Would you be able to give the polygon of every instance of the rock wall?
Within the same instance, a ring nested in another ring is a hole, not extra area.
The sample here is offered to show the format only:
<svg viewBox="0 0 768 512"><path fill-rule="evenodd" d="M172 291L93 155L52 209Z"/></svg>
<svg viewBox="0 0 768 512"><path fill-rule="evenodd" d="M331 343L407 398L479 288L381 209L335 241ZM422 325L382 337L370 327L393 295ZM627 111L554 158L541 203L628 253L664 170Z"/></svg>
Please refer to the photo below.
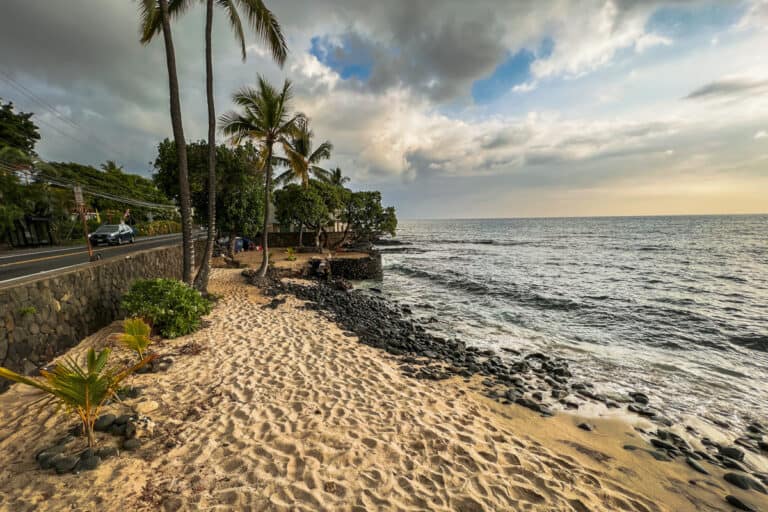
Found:
<svg viewBox="0 0 768 512"><path fill-rule="evenodd" d="M299 240L299 232L269 232L269 247L297 247ZM311 246L314 244L315 236L315 232L309 231L303 233L302 241L304 246ZM335 244L343 238L343 233L339 232L328 233L331 244ZM254 243L260 243L260 238L254 239Z"/></svg>
<svg viewBox="0 0 768 512"><path fill-rule="evenodd" d="M55 274L6 287L0 288L0 365L21 373L30 374L59 354L78 343L81 339L119 318L121 297L134 281L141 278L167 277L179 279L181 275L181 246L173 246L132 253L125 257L96 262L84 267ZM0 378L0 392L5 391L11 383ZM194 253L202 255L204 242L198 242Z"/></svg>
<svg viewBox="0 0 768 512"><path fill-rule="evenodd" d="M373 252L369 256L360 258L346 258L342 256L338 256L328 259L332 277L335 278L342 278L350 280L369 280L374 279L379 280L383 278L382 261L381 254L377 252Z"/></svg>

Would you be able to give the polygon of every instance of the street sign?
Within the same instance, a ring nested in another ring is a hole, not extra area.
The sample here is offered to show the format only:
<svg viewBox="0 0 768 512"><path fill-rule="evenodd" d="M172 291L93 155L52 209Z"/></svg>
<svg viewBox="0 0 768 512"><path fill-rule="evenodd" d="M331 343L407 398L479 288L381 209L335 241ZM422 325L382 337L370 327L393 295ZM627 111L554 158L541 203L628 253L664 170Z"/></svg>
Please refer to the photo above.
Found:
<svg viewBox="0 0 768 512"><path fill-rule="evenodd" d="M75 201L77 206L82 206L84 203L83 198L82 189L79 185L75 185L74 189Z"/></svg>

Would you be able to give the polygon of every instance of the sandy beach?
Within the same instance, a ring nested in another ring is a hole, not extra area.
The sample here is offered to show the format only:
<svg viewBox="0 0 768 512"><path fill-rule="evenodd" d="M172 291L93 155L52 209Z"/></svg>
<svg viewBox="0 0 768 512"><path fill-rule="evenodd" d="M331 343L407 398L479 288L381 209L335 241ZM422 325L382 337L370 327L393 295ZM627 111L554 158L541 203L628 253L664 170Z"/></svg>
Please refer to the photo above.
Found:
<svg viewBox="0 0 768 512"><path fill-rule="evenodd" d="M33 391L15 384L0 400L0 510L16 511L35 510L297 510L304 511L401 510L406 511L589 510L676 511L731 510L723 496L736 495L759 510L768 510L768 496L738 489L723 480L720 468L707 465L710 476L700 475L680 461L659 462L642 450L624 450L625 445L647 446L630 424L617 419L590 418L594 431L579 430L580 417L563 414L547 419L517 405L503 406L483 396L479 382L456 378L440 382L414 380L400 373L397 358L363 344L291 296L274 310L256 288L245 284L239 269L215 269L210 290L222 297L199 332L155 345L156 352L174 358L167 372L132 376L130 384L143 388L140 397L109 406L105 412L139 412L148 417L140 449L105 460L96 471L63 475L39 469L33 456L59 439L75 422L51 408L41 408ZM108 336L121 328L118 321L73 347L69 355L81 355L88 347L113 345ZM100 444L115 443L109 435L99 434Z"/></svg>

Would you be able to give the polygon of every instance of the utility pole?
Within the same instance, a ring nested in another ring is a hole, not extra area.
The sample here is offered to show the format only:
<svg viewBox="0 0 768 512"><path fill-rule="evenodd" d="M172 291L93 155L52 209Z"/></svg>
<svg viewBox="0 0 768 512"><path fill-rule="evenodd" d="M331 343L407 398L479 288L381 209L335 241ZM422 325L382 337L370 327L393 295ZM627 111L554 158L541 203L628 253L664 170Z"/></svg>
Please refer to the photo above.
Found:
<svg viewBox="0 0 768 512"><path fill-rule="evenodd" d="M75 202L83 224L85 238L90 261L101 259L101 254L94 256L94 255L89 236L87 224L85 206L83 198L82 188L78 185L74 185Z"/></svg>

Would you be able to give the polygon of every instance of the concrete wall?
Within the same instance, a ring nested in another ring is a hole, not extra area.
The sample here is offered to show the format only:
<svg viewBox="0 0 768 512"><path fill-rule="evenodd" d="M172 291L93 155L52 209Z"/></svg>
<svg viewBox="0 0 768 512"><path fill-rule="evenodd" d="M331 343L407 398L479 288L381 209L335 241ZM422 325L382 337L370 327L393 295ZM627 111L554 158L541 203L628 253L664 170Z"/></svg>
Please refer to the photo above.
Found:
<svg viewBox="0 0 768 512"><path fill-rule="evenodd" d="M120 303L123 294L135 280L142 278L164 277L180 279L181 275L181 246L173 246L132 253L128 256L94 263L78 269L64 271L6 287L0 288L0 365L18 372L29 374L78 342L121 316ZM4 391L10 383L0 378L0 392ZM203 242L197 242L195 254L202 254Z"/></svg>

